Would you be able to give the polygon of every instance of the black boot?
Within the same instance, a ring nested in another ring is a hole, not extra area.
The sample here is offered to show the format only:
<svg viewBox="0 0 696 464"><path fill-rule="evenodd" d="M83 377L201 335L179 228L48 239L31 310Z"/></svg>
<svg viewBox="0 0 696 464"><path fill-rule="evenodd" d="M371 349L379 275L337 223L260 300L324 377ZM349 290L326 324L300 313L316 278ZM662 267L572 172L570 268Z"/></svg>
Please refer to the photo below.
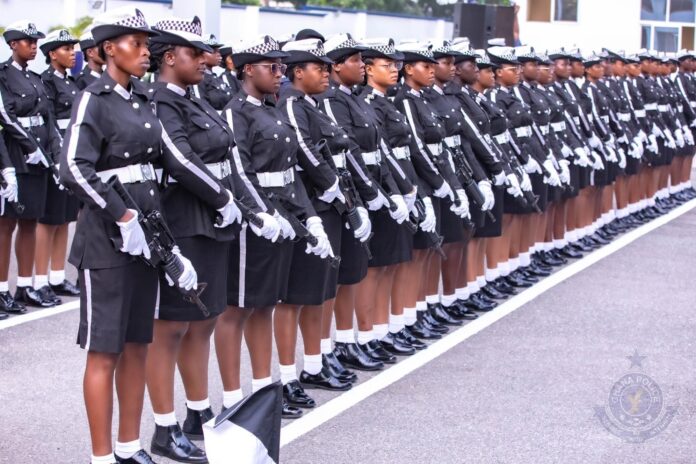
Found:
<svg viewBox="0 0 696 464"><path fill-rule="evenodd" d="M410 346L417 350L421 350L427 348L427 345L412 335L404 328L394 335L394 339L399 341L403 344L409 345Z"/></svg>
<svg viewBox="0 0 696 464"><path fill-rule="evenodd" d="M376 371L384 368L384 364L380 361L375 360L366 353L355 343L348 343L336 342L335 344L334 353L340 362L349 367L360 370L371 371Z"/></svg>
<svg viewBox="0 0 696 464"><path fill-rule="evenodd" d="M193 440L203 440L203 424L212 419L215 415L210 407L200 411L193 410L187 407L187 416L184 422L182 429L186 436Z"/></svg>
<svg viewBox="0 0 696 464"><path fill-rule="evenodd" d="M208 463L205 452L198 447L187 438L178 423L171 426L156 426L151 445L151 453L159 455L178 462L191 463ZM132 461L135 462L151 462L149 461ZM121 461L125 463L131 461Z"/></svg>
<svg viewBox="0 0 696 464"><path fill-rule="evenodd" d="M325 354L322 354L322 365L324 369L326 369L331 376L343 382L353 382L357 381L357 375L353 372L345 368L337 358L333 352Z"/></svg>
<svg viewBox="0 0 696 464"><path fill-rule="evenodd" d="M418 338L423 339L441 339L442 335L438 333L431 330L425 326L418 320L412 325L404 327L410 334Z"/></svg>

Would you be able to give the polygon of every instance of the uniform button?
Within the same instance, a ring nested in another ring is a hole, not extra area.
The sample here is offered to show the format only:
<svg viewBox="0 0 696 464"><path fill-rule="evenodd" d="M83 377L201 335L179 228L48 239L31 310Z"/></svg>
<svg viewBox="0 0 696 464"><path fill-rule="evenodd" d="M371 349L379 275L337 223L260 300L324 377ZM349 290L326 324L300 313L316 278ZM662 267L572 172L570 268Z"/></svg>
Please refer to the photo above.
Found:
<svg viewBox="0 0 696 464"><path fill-rule="evenodd" d="M21 95L22 99L23 98L27 96L24 94Z"/></svg>
<svg viewBox="0 0 696 464"><path fill-rule="evenodd" d="M148 147L147 152L148 153L152 153L153 149L152 147Z"/></svg>
<svg viewBox="0 0 696 464"><path fill-rule="evenodd" d="M331 122L331 126L335 126L336 125L335 122Z"/></svg>
<svg viewBox="0 0 696 464"><path fill-rule="evenodd" d="M36 139L37 141L41 141L40 137L37 137Z"/></svg>
<svg viewBox="0 0 696 464"><path fill-rule="evenodd" d="M134 102L133 105L132 105L134 109L138 109L139 108L139 104L136 102Z"/></svg>
<svg viewBox="0 0 696 464"><path fill-rule="evenodd" d="M38 98L38 102L41 102L41 98Z"/></svg>
<svg viewBox="0 0 696 464"><path fill-rule="evenodd" d="M76 91L73 90L71 93L74 95L76 94Z"/></svg>
<svg viewBox="0 0 696 464"><path fill-rule="evenodd" d="M25 75L28 79L30 76L29 74L25 74Z"/></svg>
<svg viewBox="0 0 696 464"><path fill-rule="evenodd" d="M144 125L144 127L149 129L150 127L151 129L151 124L148 122L147 121Z"/></svg>
<svg viewBox="0 0 696 464"><path fill-rule="evenodd" d="M130 156L129 152L125 152L124 155L124 157L128 158Z"/></svg>
<svg viewBox="0 0 696 464"><path fill-rule="evenodd" d="M106 89L110 89L110 85L107 84L103 87Z"/></svg>
<svg viewBox="0 0 696 464"><path fill-rule="evenodd" d="M65 106L68 106L69 104L69 102L65 102Z"/></svg>
<svg viewBox="0 0 696 464"><path fill-rule="evenodd" d="M288 144L291 140L289 137L286 137L285 140Z"/></svg>
<svg viewBox="0 0 696 464"><path fill-rule="evenodd" d="M277 120L277 125L282 125L282 122L279 120Z"/></svg>
<svg viewBox="0 0 696 464"><path fill-rule="evenodd" d="M349 137L345 134L344 133L343 138L347 138Z"/></svg>
<svg viewBox="0 0 696 464"><path fill-rule="evenodd" d="M274 138L277 139L278 138L278 134L274 134Z"/></svg>
<svg viewBox="0 0 696 464"><path fill-rule="evenodd" d="M209 128L210 127L209 123L205 123L206 128Z"/></svg>
<svg viewBox="0 0 696 464"><path fill-rule="evenodd" d="M149 192L151 196L154 196L154 190L152 189L151 188Z"/></svg>
<svg viewBox="0 0 696 464"><path fill-rule="evenodd" d="M292 198L295 198L295 194L293 192L291 195Z"/></svg>
<svg viewBox="0 0 696 464"><path fill-rule="evenodd" d="M291 157L289 157L287 158L288 162L291 162Z"/></svg>

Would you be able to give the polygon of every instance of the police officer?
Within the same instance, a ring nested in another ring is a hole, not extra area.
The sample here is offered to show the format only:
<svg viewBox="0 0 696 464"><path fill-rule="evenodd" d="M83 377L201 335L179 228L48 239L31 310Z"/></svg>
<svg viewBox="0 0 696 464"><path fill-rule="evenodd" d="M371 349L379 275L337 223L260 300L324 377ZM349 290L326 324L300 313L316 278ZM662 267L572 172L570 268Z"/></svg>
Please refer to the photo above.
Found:
<svg viewBox="0 0 696 464"><path fill-rule="evenodd" d="M59 304L61 300L56 295L74 296L79 295L79 289L65 278L64 266L68 239L68 224L76 220L80 204L76 197L70 194L50 177L47 181L47 190L46 209L37 226L37 239L35 261L35 288L42 288L50 283L50 287L44 293ZM80 90L68 72L75 64L74 44L78 42L66 29L59 29L48 34L40 47L50 67L40 75L59 131L63 136L69 122L73 102ZM49 259L51 266L50 276L48 272Z"/></svg>
<svg viewBox="0 0 696 464"><path fill-rule="evenodd" d="M682 50L677 53L678 69L672 76L683 111L684 117L691 135L692 141L696 132L696 88L693 81L689 73L696 58L693 53L685 50ZM688 199L690 192L690 175L693 158L694 147L683 159L680 172L678 176L679 183L675 187L678 198Z"/></svg>
<svg viewBox="0 0 696 464"><path fill-rule="evenodd" d="M202 82L193 86L193 90L196 97L207 100L214 109L221 112L230 100L232 96L230 89L223 81L220 77L213 73L213 68L220 65L222 62L220 48L224 45L218 41L214 34L210 34L205 42L212 50L212 52L206 52L205 75Z"/></svg>
<svg viewBox="0 0 696 464"><path fill-rule="evenodd" d="M233 96L237 94L242 87L238 78L234 62L232 58L232 54L234 50L234 46L230 43L219 48L219 52L221 56L222 64L224 71L219 76L222 81L229 89L230 96Z"/></svg>
<svg viewBox="0 0 696 464"><path fill-rule="evenodd" d="M82 52L85 63L84 67L76 79L77 84L80 89L84 89L93 82L101 77L103 67L104 63L99 54L90 29L82 34L79 39L79 45Z"/></svg>
<svg viewBox="0 0 696 464"><path fill-rule="evenodd" d="M7 203L16 203L18 194L17 187L17 181L15 169L13 166L3 137L0 137L0 171L2 175L3 185L0 189L0 196L2 199L2 208L12 207ZM0 293L0 320L7 319L10 314L23 313L25 310L24 306L18 303L11 304L7 297L10 296L7 290ZM0 130L3 128L0 123Z"/></svg>
<svg viewBox="0 0 696 464"><path fill-rule="evenodd" d="M121 197L107 181L116 177L145 214L161 209L154 168L151 163L160 157L161 127L145 89L135 78L143 77L149 66L148 37L154 34L140 11L132 8L112 10L95 19L93 30L94 39L107 66L102 77L87 87L75 102L60 158L60 178L85 205L78 221L69 261L78 268L81 296L78 344L88 352L84 379L84 394L92 442L92 463L154 463L141 446L139 438L144 393L147 346L152 340L154 315L159 293L158 271L143 260L152 258L137 212L128 208ZM181 260L184 270L175 285L190 291L197 286L197 274L190 262L175 247L174 252ZM119 428L114 457L111 432L114 376L120 405Z"/></svg>
<svg viewBox="0 0 696 464"><path fill-rule="evenodd" d="M4 294L3 300L6 307L21 310L14 302L41 307L55 306L57 302L47 283L39 288L32 284L32 272L35 250L35 232L37 220L44 215L49 177L55 182L48 169L60 150L61 138L56 125L51 105L39 75L27 69L28 62L35 58L37 50L37 40L45 37L31 22L19 21L8 26L3 35L12 51L12 57L0 65L0 116L3 120L5 141L16 173L18 188L18 199L25 207L21 214L11 208L5 208L0 219L0 292L7 292L7 276L12 236L17 227L17 236L15 243L18 265L17 289L14 299Z"/></svg>

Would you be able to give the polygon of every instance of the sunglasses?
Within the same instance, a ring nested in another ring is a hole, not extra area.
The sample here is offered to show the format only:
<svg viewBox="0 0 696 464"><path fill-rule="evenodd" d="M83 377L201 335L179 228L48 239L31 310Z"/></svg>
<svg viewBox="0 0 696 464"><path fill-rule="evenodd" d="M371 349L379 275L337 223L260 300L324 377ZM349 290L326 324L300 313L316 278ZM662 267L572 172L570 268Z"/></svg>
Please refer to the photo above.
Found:
<svg viewBox="0 0 696 464"><path fill-rule="evenodd" d="M387 64L379 64L375 65L378 66L386 68L386 69L391 71L392 70L400 71L403 67L403 62L399 61L395 61Z"/></svg>
<svg viewBox="0 0 696 464"><path fill-rule="evenodd" d="M277 73L283 74L285 73L287 69L287 65L286 64L274 63L253 63L252 66L258 66L269 67L270 69L272 74L279 74Z"/></svg>

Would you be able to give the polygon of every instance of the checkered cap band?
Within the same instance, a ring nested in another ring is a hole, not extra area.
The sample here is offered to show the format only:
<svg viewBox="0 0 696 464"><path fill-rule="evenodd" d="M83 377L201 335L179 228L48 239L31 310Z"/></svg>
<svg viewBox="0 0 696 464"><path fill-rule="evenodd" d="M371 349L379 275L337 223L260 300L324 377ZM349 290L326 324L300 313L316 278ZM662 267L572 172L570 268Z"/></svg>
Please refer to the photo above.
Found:
<svg viewBox="0 0 696 464"><path fill-rule="evenodd" d="M325 40L324 46L327 52L340 49L348 49L353 48L360 47L361 44L354 40L351 35L346 33L331 37L326 41Z"/></svg>
<svg viewBox="0 0 696 464"><path fill-rule="evenodd" d="M406 42L408 43L403 43L396 47L398 51L417 54L430 59L434 59L432 48L431 44L427 44L416 42Z"/></svg>
<svg viewBox="0 0 696 464"><path fill-rule="evenodd" d="M510 47L506 47L494 46L495 47L490 47L487 51L489 55L493 56L499 59L510 61L516 61L516 57L515 54L514 49Z"/></svg>
<svg viewBox="0 0 696 464"><path fill-rule="evenodd" d="M471 49L470 42L467 40L459 40L451 44L449 48L453 51L460 54L468 56L474 56L476 55L475 51Z"/></svg>
<svg viewBox="0 0 696 464"><path fill-rule="evenodd" d="M40 34L35 24L30 22L26 20L22 20L11 24L5 28L6 31L18 31L23 33L27 35L34 36Z"/></svg>
<svg viewBox="0 0 696 464"><path fill-rule="evenodd" d="M216 46L220 45L215 35L214 34L210 34L208 38L203 41L206 45L212 46Z"/></svg>
<svg viewBox="0 0 696 464"><path fill-rule="evenodd" d="M69 31L65 29L60 29L49 33L43 41L43 43L60 42L77 42L78 39L71 35Z"/></svg>
<svg viewBox="0 0 696 464"><path fill-rule="evenodd" d="M521 46L514 49L514 56L518 58L523 58L534 59L539 58L533 47L529 46Z"/></svg>
<svg viewBox="0 0 696 464"><path fill-rule="evenodd" d="M243 53L250 54L264 55L273 51L279 51L280 49L278 42L270 36L266 35L260 37L255 40L247 41L242 43L236 53L241 54Z"/></svg>
<svg viewBox="0 0 696 464"><path fill-rule="evenodd" d="M447 54L452 52L453 50L451 46L451 42L448 40L444 40L442 41L438 41L433 43L432 48L432 52L435 53Z"/></svg>
<svg viewBox="0 0 696 464"><path fill-rule="evenodd" d="M485 52L485 50L476 50L476 63L482 65L488 65L492 64L488 56Z"/></svg>
<svg viewBox="0 0 696 464"><path fill-rule="evenodd" d="M179 18L169 18L163 19L155 23L153 27L158 30L174 33L181 32L188 34L193 34L202 38L202 26L199 18L196 16L191 21Z"/></svg>
<svg viewBox="0 0 696 464"><path fill-rule="evenodd" d="M374 38L370 39L364 39L361 43L362 45L367 47L380 53L387 55L392 55L397 53L394 44L394 40L390 38Z"/></svg>
<svg viewBox="0 0 696 464"><path fill-rule="evenodd" d="M93 23L93 27L102 26L118 26L136 29L149 29L149 27L142 12L138 9L134 8L126 7L104 13L96 18Z"/></svg>
<svg viewBox="0 0 696 464"><path fill-rule="evenodd" d="M324 50L323 42L318 39L310 38L300 40L287 42L283 47L282 51L286 52L295 51L301 51L310 53L315 56L320 57L326 57L325 48Z"/></svg>

